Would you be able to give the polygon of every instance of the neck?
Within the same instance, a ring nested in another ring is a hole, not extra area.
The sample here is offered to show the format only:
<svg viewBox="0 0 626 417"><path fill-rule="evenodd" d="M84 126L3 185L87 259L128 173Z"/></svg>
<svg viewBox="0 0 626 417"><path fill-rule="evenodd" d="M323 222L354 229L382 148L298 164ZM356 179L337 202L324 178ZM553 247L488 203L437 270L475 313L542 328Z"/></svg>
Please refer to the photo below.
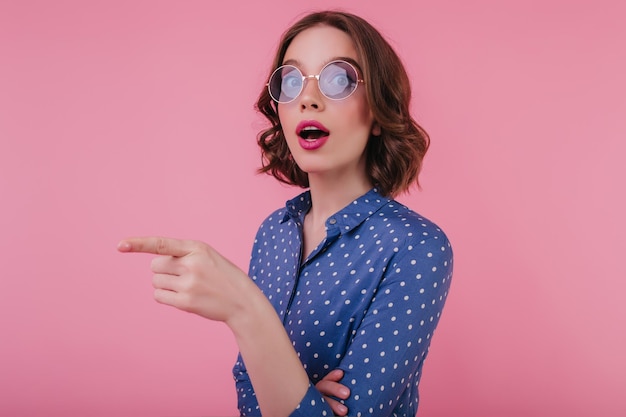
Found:
<svg viewBox="0 0 626 417"><path fill-rule="evenodd" d="M314 223L323 224L327 218L343 208L357 198L361 196L371 189L372 185L366 176L360 177L338 178L334 176L331 178L325 178L319 175L309 175L309 181L312 205L311 209L307 215Z"/></svg>

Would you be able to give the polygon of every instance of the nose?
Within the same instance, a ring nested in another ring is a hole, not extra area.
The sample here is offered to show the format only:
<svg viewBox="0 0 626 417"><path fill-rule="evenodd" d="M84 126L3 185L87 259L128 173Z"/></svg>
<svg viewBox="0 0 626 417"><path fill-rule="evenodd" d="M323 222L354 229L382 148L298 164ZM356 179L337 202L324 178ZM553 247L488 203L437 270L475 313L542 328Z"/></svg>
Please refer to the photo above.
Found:
<svg viewBox="0 0 626 417"><path fill-rule="evenodd" d="M323 109L323 98L321 92L317 83L319 82L316 76L310 75L305 78L303 89L300 95L300 107L302 111L309 109L314 110L319 110Z"/></svg>

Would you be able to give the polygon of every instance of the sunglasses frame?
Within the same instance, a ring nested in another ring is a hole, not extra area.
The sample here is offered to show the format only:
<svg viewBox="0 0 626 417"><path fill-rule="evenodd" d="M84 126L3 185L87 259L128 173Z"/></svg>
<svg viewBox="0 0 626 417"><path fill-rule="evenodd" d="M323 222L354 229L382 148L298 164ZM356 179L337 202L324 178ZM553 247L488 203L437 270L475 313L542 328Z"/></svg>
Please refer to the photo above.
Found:
<svg viewBox="0 0 626 417"><path fill-rule="evenodd" d="M353 64L344 60L334 60L324 65L317 75L304 75L298 67L290 64L282 65L275 69L270 76L268 83L266 83L270 97L277 103L282 104L287 104L292 102L298 98L304 89L306 83L309 79L313 78L318 81L318 89L324 97L330 100L338 101L343 100L351 96L357 89L359 83L364 83L364 79L358 79L359 73ZM334 98L327 96L321 88L319 82L320 76L327 67L337 63L345 64L352 68L357 77L356 81L356 85L352 91L347 96L340 98ZM299 92L289 101L280 101L275 98L271 90L271 82L274 76L277 72L286 68L290 67L296 70L302 76L302 84Z"/></svg>

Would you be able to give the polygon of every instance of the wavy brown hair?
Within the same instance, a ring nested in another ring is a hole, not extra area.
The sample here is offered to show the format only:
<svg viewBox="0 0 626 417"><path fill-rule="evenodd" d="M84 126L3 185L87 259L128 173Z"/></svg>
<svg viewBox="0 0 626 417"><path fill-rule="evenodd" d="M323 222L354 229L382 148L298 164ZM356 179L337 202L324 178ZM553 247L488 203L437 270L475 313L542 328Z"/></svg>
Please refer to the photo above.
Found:
<svg viewBox="0 0 626 417"><path fill-rule="evenodd" d="M282 36L270 73L282 64L286 51L292 41L298 34L311 27L321 25L331 26L348 34L353 41L363 70L367 98L374 117L374 123L380 127L380 136L370 135L366 149L366 170L370 180L382 195L391 196L407 191L414 182L419 186L418 177L424 156L430 144L429 134L410 116L411 87L408 76L400 59L391 46L375 28L361 17L341 11L322 11L306 15L290 27ZM268 90L264 87L254 107L270 121L270 127L260 132L257 141L262 151L262 167L257 171L272 175L281 182L305 188L309 186L308 175L297 166L288 148L278 114L278 104L271 99Z"/></svg>

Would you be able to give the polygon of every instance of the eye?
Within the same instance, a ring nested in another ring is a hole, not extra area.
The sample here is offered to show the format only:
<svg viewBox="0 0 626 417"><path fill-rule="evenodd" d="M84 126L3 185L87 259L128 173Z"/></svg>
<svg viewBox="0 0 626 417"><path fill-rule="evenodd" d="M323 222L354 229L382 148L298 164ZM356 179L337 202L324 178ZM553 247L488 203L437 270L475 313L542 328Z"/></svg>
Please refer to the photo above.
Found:
<svg viewBox="0 0 626 417"><path fill-rule="evenodd" d="M272 74L267 85L270 94L273 100L280 103L288 103L294 100L301 92L303 85L303 77L300 71L297 67L290 65L283 65L276 69Z"/></svg>
<svg viewBox="0 0 626 417"><path fill-rule="evenodd" d="M302 76L296 71L293 70L288 73L283 75L281 86L282 91L286 93L297 91L301 88L302 84Z"/></svg>
<svg viewBox="0 0 626 417"><path fill-rule="evenodd" d="M326 96L333 99L341 99L347 97L355 90L357 83L357 75L355 70L351 65L344 61L336 61L327 65L322 71L320 75L320 87Z"/></svg>
<svg viewBox="0 0 626 417"><path fill-rule="evenodd" d="M350 81L347 75L348 74L343 73L342 75L341 73L333 76L329 83L339 88L341 87L344 88L350 84Z"/></svg>
<svg viewBox="0 0 626 417"><path fill-rule="evenodd" d="M332 97L340 95L350 88L353 83L347 71L339 66L331 65L324 71L323 76L320 81L321 81L320 86L328 96Z"/></svg>

